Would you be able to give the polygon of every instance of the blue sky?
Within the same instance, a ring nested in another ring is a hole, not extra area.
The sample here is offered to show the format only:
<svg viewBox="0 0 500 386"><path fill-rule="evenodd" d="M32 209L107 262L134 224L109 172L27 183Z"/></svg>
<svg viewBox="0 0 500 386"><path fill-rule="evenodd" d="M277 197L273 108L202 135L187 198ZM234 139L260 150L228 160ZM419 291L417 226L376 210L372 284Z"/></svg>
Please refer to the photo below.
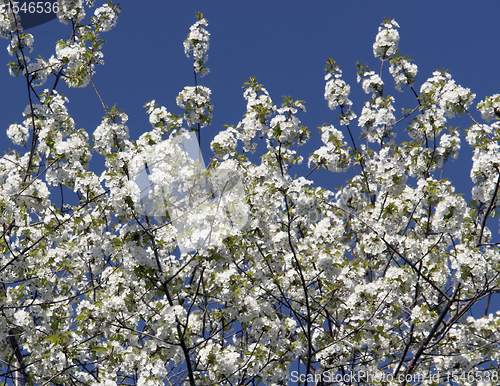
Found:
<svg viewBox="0 0 500 386"><path fill-rule="evenodd" d="M351 86L355 112L359 115L366 96L356 81L356 60L378 72L381 62L373 57L372 47L378 27L385 17L394 18L400 25L400 53L412 57L419 68L417 88L437 69L448 69L459 84L472 89L477 95L476 102L500 91L500 80L497 71L500 55L493 42L498 40L500 29L496 19L500 13L500 1L423 1L419 2L399 1L324 1L266 0L242 1L216 0L209 2L197 0L181 1L150 0L141 2L127 0L120 3L122 10L117 27L101 35L106 41L103 48L105 65L97 67L94 81L106 105L116 105L128 114L131 136L134 140L151 127L143 105L152 98L175 114L181 112L174 99L184 86L194 85L191 59L185 58L182 43L195 19L195 11L202 11L209 22L208 30L211 34L208 66L212 72L198 82L212 90L213 124L202 131L202 150L206 163L212 156L208 143L225 124L237 124L246 110L241 85L252 75L268 89L275 104L280 105L283 94L306 101L307 113L298 115L302 122L311 129L314 136L310 146L303 150L308 153L321 145L316 127L326 122L341 128L336 121L338 111L330 111L324 98L323 67L328 56L337 61L344 73L344 78ZM22 120L22 112L27 103L25 79L10 77L5 66L0 76L1 93L0 98L1 151L10 146L5 131L10 123ZM58 89L69 97L68 108L79 127L83 127L91 134L99 123L104 113L98 99L91 86L84 89L69 89L64 85ZM71 27L54 20L29 30L35 37L33 57L39 54L46 58L53 54L55 41L69 35ZM470 181L462 169L470 164L470 151L463 151L459 160L448 166L447 173L458 185ZM396 97L396 111L416 106L410 92L400 93L392 87L390 74L385 71L386 92ZM343 176L329 174L334 188L344 181ZM3 48L0 59L6 64L11 58ZM456 123L464 128L471 124L468 119ZM96 159L95 168L102 169ZM5 48L8 40L2 40ZM354 132L360 132L354 124Z"/></svg>
<svg viewBox="0 0 500 386"><path fill-rule="evenodd" d="M496 68L500 56L493 43L500 34L497 18L500 13L500 3L495 1L437 1L410 2L406 1L347 1L343 2L321 1L308 2L275 0L269 1L176 1L150 0L146 2L123 1L121 14L117 26L101 36L106 40L103 49L105 65L98 67L94 80L105 103L111 107L115 103L128 114L132 139L150 128L143 105L152 98L172 112L181 112L175 103L175 97L184 86L194 85L191 60L184 56L182 44L198 11L202 11L209 22L208 30L211 34L208 66L212 72L198 81L212 90L214 109L213 125L203 131L202 151L206 160L210 158L209 140L226 124L237 124L246 110L241 87L251 74L267 88L276 104L281 103L282 95L290 95L295 99L305 100L308 112L299 117L317 135L316 127L325 122L336 124L337 113L329 110L323 97L324 89L323 70L326 58L333 57L344 71L344 79L351 84L355 112L359 113L366 97L356 79L356 60L378 71L381 62L372 55L372 45L379 25L385 17L394 18L400 25L400 53L411 57L419 67L418 87L437 69L448 68L458 83L477 93L477 101L500 90L500 81ZM5 66L0 81L3 91L0 97L1 109L0 121L3 139L8 124L22 120L21 114L27 102L25 80L10 77ZM78 125L92 133L103 115L102 107L91 86L84 89L69 89L65 86L58 89L70 98L69 109ZM33 57L39 54L47 58L53 53L55 41L68 35L71 27L55 20L29 30L35 37ZM386 92L395 96L397 102L408 98L409 104L397 104L397 110L414 106L409 92L400 95L390 84L391 78L385 72ZM4 49L0 57L6 64L10 58ZM312 144L318 146L319 136L315 136ZM461 126L468 126L469 122L462 119ZM2 140L1 149L9 146Z"/></svg>

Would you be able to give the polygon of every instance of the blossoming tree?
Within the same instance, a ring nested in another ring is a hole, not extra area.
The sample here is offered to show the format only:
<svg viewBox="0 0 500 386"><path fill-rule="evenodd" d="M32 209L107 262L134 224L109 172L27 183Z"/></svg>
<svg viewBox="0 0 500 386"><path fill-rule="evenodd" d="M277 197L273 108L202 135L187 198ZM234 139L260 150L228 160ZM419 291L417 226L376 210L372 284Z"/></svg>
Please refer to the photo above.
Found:
<svg viewBox="0 0 500 386"><path fill-rule="evenodd" d="M358 81L369 96L357 118L341 70L332 59L327 60L325 97L331 110L340 109L339 128L327 124L319 128L323 145L307 158L311 171L307 177L291 177L290 168L304 159L298 150L312 135L295 114L305 110L303 102L286 97L278 108L264 87L253 77L243 86L247 109L241 122L220 132L210 144L215 155L206 171L201 161L183 151L183 143L211 123L210 90L198 84L198 76L206 76L209 41L206 19L199 13L184 44L186 54L194 60L195 85L180 92L176 102L185 112L178 116L152 101L145 105L153 128L135 141L129 138L126 113L112 108L91 136L76 126L66 106L68 99L56 91L62 80L72 87L87 87L102 56L100 34L114 27L120 8L113 3L97 8L88 22L84 20L93 0L59 1L59 20L72 25L71 37L57 43L54 57L29 60L34 38L21 30L6 0L1 1L0 29L9 42L11 75L23 75L29 86L23 123L10 125L6 133L15 145L23 145L27 151L13 151L0 158L0 282L0 367L3 384L28 385L232 385L304 383L311 384L449 385L497 385L500 313L493 314L488 307L499 291L500 252L488 225L497 212L500 177L500 95L488 96L476 106L485 122L477 122L470 113L475 95L468 89L456 84L448 72L437 71L416 90L417 66L398 52L398 23L386 19L380 27L372 50L383 66L378 74L359 64ZM444 124L456 114L472 121L465 137L474 150L472 202L467 203L448 180L439 178L445 163L457 157L462 132ZM395 114L395 96L388 95L382 69L388 65L397 89L415 94L415 104L401 114ZM334 193L309 180L320 168L330 172L355 171L355 175ZM88 168L93 153L104 155L106 170L98 176ZM474 317L468 312L482 299L488 299L484 316ZM408 142L395 142L394 127L407 129ZM258 145L265 148L258 162L250 160Z"/></svg>

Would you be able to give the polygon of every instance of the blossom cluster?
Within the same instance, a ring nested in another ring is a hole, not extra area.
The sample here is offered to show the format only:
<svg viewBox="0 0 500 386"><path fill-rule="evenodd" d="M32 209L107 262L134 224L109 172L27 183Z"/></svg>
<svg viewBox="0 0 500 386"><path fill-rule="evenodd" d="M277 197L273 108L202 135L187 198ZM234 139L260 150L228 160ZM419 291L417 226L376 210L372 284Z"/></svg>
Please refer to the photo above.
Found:
<svg viewBox="0 0 500 386"><path fill-rule="evenodd" d="M350 87L345 81L341 79L342 75L342 70L336 65L334 61L329 61L326 68L327 72L325 76L326 83L324 96L328 103L329 108L333 110L338 106L340 106L342 110L340 118L341 125L348 125L350 121L356 118L356 114L351 110L352 106L352 101L348 98L350 93Z"/></svg>
<svg viewBox="0 0 500 386"><path fill-rule="evenodd" d="M129 129L125 124L129 118L126 113L121 113L117 117L120 119L114 119L110 117L105 117L93 133L94 145L95 150L101 154L111 153L112 147L116 147L118 142L129 138Z"/></svg>
<svg viewBox="0 0 500 386"><path fill-rule="evenodd" d="M242 141L244 146L243 149L246 152L256 152L257 143L253 142L258 132L262 134L266 133L268 129L266 119L271 116L275 108L275 107L269 94L265 88L257 86L255 79L251 79L249 86L245 90L243 96L247 103L246 111L244 119L240 122L238 124L236 128L238 130L237 139Z"/></svg>
<svg viewBox="0 0 500 386"><path fill-rule="evenodd" d="M487 98L483 101L480 102L477 106L477 108L481 113L482 118L488 122L492 120L493 118L498 119L500 118L500 94L496 94Z"/></svg>
<svg viewBox="0 0 500 386"><path fill-rule="evenodd" d="M104 32L108 31L115 26L116 26L117 20L119 13L119 8L115 6L115 8L108 4L104 4L103 6L96 9L94 14L98 27L95 29L100 32Z"/></svg>
<svg viewBox="0 0 500 386"><path fill-rule="evenodd" d="M194 69L195 73L201 73L201 77L208 74L210 70L204 65L208 59L209 39L210 33L203 27L208 25L208 21L199 14L199 19L195 24L190 27L190 32L184 42L184 50L187 57L193 56L194 62Z"/></svg>
<svg viewBox="0 0 500 386"><path fill-rule="evenodd" d="M397 91L403 92L403 85L412 86L415 82L418 69L417 65L413 63L412 64L408 58L398 56L390 61L390 66L389 70L392 75L394 79Z"/></svg>
<svg viewBox="0 0 500 386"><path fill-rule="evenodd" d="M185 109L184 115L184 119L189 127L193 127L199 124L202 128L208 126L211 122L213 106L210 99L211 90L206 87L200 86L195 87L185 87L178 95L176 99L177 105Z"/></svg>
<svg viewBox="0 0 500 386"><path fill-rule="evenodd" d="M347 144L345 143L343 133L331 126L324 126L320 128L322 132L321 139L325 146L323 146L314 152L309 159L309 166L313 163L319 166L324 166L328 171L337 172L345 171L350 165L350 154L346 148Z"/></svg>
<svg viewBox="0 0 500 386"><path fill-rule="evenodd" d="M475 124L468 130L466 140L474 149L474 153L472 158L473 164L470 173L470 177L475 184L471 192L473 200L485 204L490 202L496 196L498 189L498 178L500 166L500 160L499 153L500 145L498 140L498 136L500 131L500 125L496 122L490 125L484 124Z"/></svg>
<svg viewBox="0 0 500 386"><path fill-rule="evenodd" d="M86 14L85 10L84 3L88 6L92 7L95 0L58 0L58 11L57 15L59 19L62 23L66 24L70 21L81 22L85 18ZM106 6L112 7L112 4Z"/></svg>
<svg viewBox="0 0 500 386"><path fill-rule="evenodd" d="M10 10L10 4L7 2L10 0L2 0L0 3L0 37L7 38L11 33L23 30L20 22L20 18L16 16L13 12L9 12ZM14 46L16 45L14 42Z"/></svg>
<svg viewBox="0 0 500 386"><path fill-rule="evenodd" d="M304 127L300 126L300 120L295 115L299 110L304 112L306 111L304 105L299 101L291 103L289 106L284 106L275 110L275 116L270 121L269 129L270 129L269 133L273 132L273 137L277 139L280 144L287 147L294 143L296 138L299 138L298 144L300 145L306 141L308 137L307 132Z"/></svg>
<svg viewBox="0 0 500 386"><path fill-rule="evenodd" d="M32 52L34 39L30 33L13 34L8 49L10 55L16 55L17 61L9 63L9 72L14 76L22 71L24 75L29 75L31 86L41 86L46 82L49 75L54 74L62 70L64 74L63 78L69 87L85 87L90 81L96 65L103 64L103 55L100 49L99 32L108 31L115 26L119 11L119 7L111 3L96 10L90 24L79 27L66 41L61 40L56 43L56 56L52 55L48 60L38 57L34 62L26 55L19 56L20 51L27 46ZM83 0L65 0L58 3L59 7L58 17L63 22L73 19L79 23L85 16ZM9 22L2 27L2 36L6 37L5 29L12 32L16 29ZM5 11L2 15L5 22L10 17ZM93 4L93 1L86 0L86 4Z"/></svg>
<svg viewBox="0 0 500 386"><path fill-rule="evenodd" d="M224 159L228 159L230 155L233 155L236 149L237 143L236 137L238 132L232 127L228 127L227 129L218 133L214 138L211 143L211 148L215 155L220 158Z"/></svg>
<svg viewBox="0 0 500 386"><path fill-rule="evenodd" d="M381 25L378 30L375 41L373 45L373 50L374 56L379 58L383 60L392 55L396 54L399 44L399 33L396 28L400 27L398 23L394 20L390 20L386 19Z"/></svg>
<svg viewBox="0 0 500 386"><path fill-rule="evenodd" d="M433 72L433 77L428 79L421 87L420 91L424 98L425 103L430 104L437 104L445 112L448 117L453 117L456 111L460 116L464 110L471 106L475 97L475 94L471 93L469 89L456 84L448 72L440 71Z"/></svg>
<svg viewBox="0 0 500 386"><path fill-rule="evenodd" d="M361 73L358 73L357 80L358 84L362 79L362 87L365 93L367 94L371 93L375 93L379 95L383 95L383 89L384 83L380 77L373 71L361 71Z"/></svg>
<svg viewBox="0 0 500 386"><path fill-rule="evenodd" d="M360 126L369 142L379 142L387 138L395 121L393 102L396 102L392 96L385 98L379 96L370 101L366 101L358 120L358 126Z"/></svg>

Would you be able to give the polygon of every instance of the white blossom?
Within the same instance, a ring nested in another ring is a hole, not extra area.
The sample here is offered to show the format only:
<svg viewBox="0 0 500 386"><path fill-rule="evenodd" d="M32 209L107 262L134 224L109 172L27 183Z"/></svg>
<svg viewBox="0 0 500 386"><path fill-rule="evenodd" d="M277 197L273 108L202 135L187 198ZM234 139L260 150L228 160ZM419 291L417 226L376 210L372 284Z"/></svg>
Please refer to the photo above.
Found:
<svg viewBox="0 0 500 386"><path fill-rule="evenodd" d="M331 72L326 74L325 77L326 82L324 96L328 103L328 107L332 110L339 106L346 111L342 112L340 119L341 125L348 125L350 121L356 118L356 114L351 110L352 106L352 101L348 98L350 93L350 87L345 81L341 79L342 72L338 67L334 65L333 70L333 79Z"/></svg>
<svg viewBox="0 0 500 386"><path fill-rule="evenodd" d="M104 118L99 126L95 130L93 135L95 144L95 148L102 154L111 152L112 147L115 146L115 140L123 140L129 138L129 128L124 124L128 121L128 116L123 112L120 116L121 123L117 123L113 122L109 117Z"/></svg>
<svg viewBox="0 0 500 386"><path fill-rule="evenodd" d="M7 136L11 139L14 144L19 145L24 145L27 141L29 137L30 133L29 132L29 128L25 126L17 124L11 124L7 130Z"/></svg>
<svg viewBox="0 0 500 386"><path fill-rule="evenodd" d="M184 118L190 128L198 124L203 128L211 123L212 113L213 107L210 101L211 90L206 87L200 86L195 87L185 87L183 91L180 92L176 99L177 105L185 109Z"/></svg>
<svg viewBox="0 0 500 386"><path fill-rule="evenodd" d="M383 88L384 83L383 82L379 75L378 75L373 71L365 71L363 75L362 87L366 94L373 92L379 93L381 95ZM362 80L359 74L357 79L358 83Z"/></svg>
<svg viewBox="0 0 500 386"><path fill-rule="evenodd" d="M210 70L204 65L208 59L209 39L210 33L203 27L208 25L207 19L202 18L190 27L190 32L184 42L184 50L187 57L193 56L194 62L194 69L195 73L200 72L202 77L208 74Z"/></svg>
<svg viewBox="0 0 500 386"><path fill-rule="evenodd" d="M395 54L398 48L399 42L399 34L396 28L399 28L399 24L394 20L388 20L386 19L378 29L378 33L376 37L375 43L373 45L373 52L375 57L379 57L381 60L385 60L389 56L391 56Z"/></svg>
<svg viewBox="0 0 500 386"><path fill-rule="evenodd" d="M67 24L67 19L71 19L75 17L78 22L84 19L86 15L85 10L83 6L83 0L58 0L58 11L57 15L59 19L62 23Z"/></svg>
<svg viewBox="0 0 500 386"><path fill-rule="evenodd" d="M382 140L390 130L395 122L394 109L392 105L394 101L394 97L390 96L386 98L377 97L370 102L367 101L358 120L358 124L367 135L368 140L371 142L377 142Z"/></svg>
<svg viewBox="0 0 500 386"><path fill-rule="evenodd" d="M500 94L495 94L490 97L486 97L484 101L482 100L478 103L477 108L481 113L482 118L489 122L494 118L500 118Z"/></svg>
<svg viewBox="0 0 500 386"><path fill-rule="evenodd" d="M211 148L217 156L225 160L235 151L237 145L237 141L236 136L237 136L237 132L234 128L230 127L215 136L211 143Z"/></svg>
<svg viewBox="0 0 500 386"><path fill-rule="evenodd" d="M325 146L323 146L314 152L309 159L308 167L313 163L317 165L323 165L328 170L335 172L345 171L350 166L350 157L348 152L345 148L347 145L344 140L343 134L332 126L324 126L320 128L322 133L321 138Z"/></svg>
<svg viewBox="0 0 500 386"><path fill-rule="evenodd" d="M108 4L104 4L103 6L98 8L94 11L94 15L99 26L98 30L103 32L108 31L116 25L119 12L119 8L113 8Z"/></svg>
<svg viewBox="0 0 500 386"><path fill-rule="evenodd" d="M415 80L418 70L418 66L399 56L395 61L391 60L391 64L389 70L393 77L395 82L395 86L398 91L403 92L403 85L407 85L412 86Z"/></svg>

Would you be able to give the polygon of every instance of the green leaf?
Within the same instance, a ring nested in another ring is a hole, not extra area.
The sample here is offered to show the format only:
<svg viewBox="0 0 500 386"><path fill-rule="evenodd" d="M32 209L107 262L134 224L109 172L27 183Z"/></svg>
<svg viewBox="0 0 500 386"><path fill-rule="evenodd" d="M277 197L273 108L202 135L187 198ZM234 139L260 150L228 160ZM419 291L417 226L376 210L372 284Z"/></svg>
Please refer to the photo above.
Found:
<svg viewBox="0 0 500 386"><path fill-rule="evenodd" d="M50 335L46 337L42 340L47 340L53 343L53 344L57 344L60 340L60 336L58 335ZM49 355L50 357L50 354Z"/></svg>

